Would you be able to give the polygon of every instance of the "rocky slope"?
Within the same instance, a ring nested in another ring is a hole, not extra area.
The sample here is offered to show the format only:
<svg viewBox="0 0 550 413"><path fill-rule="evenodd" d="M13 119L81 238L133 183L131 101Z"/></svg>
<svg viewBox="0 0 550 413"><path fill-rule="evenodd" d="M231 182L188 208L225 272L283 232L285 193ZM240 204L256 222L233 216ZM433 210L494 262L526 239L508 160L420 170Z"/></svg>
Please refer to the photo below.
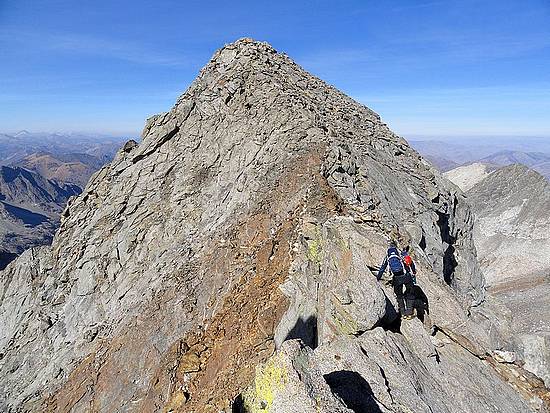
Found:
<svg viewBox="0 0 550 413"><path fill-rule="evenodd" d="M478 166L473 165L448 172L446 176L465 189L469 201L473 206L476 217L474 236L482 269L490 285L489 293L499 312L505 312L508 322L502 326L511 340L510 349L518 353L526 362L526 367L537 374L550 384L550 236L550 218L548 210L550 203L550 183L536 172L522 165L514 165L501 168L480 177Z"/></svg>
<svg viewBox="0 0 550 413"><path fill-rule="evenodd" d="M82 190L76 185L59 183L45 178L40 175L24 169L1 166L0 171L0 269L4 268L8 263L25 250L31 247L50 243L59 224L59 217L70 196L78 195Z"/></svg>
<svg viewBox="0 0 550 413"><path fill-rule="evenodd" d="M147 120L141 145L129 141L110 164L93 176L84 193L68 205L52 246L26 252L0 275L0 376L4 411L180 411L184 412L275 411L359 412L368 404L374 411L457 412L525 412L545 409L547 394L540 381L515 365L496 362L487 332L469 318L469 309L484 301L484 281L477 262L472 239L473 218L462 194L380 121L379 116L308 73L268 45L244 39L220 49L170 111ZM411 244L420 272L419 279L430 300L432 327L415 320L398 324L393 293L370 273L381 263L390 236Z"/></svg>
<svg viewBox="0 0 550 413"><path fill-rule="evenodd" d="M479 183L498 167L488 163L476 162L474 163L457 167L444 173L445 178L446 177L459 187L465 192L469 190Z"/></svg>
<svg viewBox="0 0 550 413"><path fill-rule="evenodd" d="M539 277L550 273L550 221L548 211L550 203L550 183L539 174L525 166L517 164L496 169L485 164L472 164L448 172L444 175L466 191L467 197L474 209L477 218L475 233L476 246L485 275L490 284L497 284L512 278L516 279L534 275Z"/></svg>
<svg viewBox="0 0 550 413"><path fill-rule="evenodd" d="M101 168L106 163L111 160L106 158L101 159L91 155L80 153L54 154L46 152L40 152L31 154L16 162L11 166L18 166L35 172L49 179L61 182L68 182L73 183L84 189L91 175Z"/></svg>

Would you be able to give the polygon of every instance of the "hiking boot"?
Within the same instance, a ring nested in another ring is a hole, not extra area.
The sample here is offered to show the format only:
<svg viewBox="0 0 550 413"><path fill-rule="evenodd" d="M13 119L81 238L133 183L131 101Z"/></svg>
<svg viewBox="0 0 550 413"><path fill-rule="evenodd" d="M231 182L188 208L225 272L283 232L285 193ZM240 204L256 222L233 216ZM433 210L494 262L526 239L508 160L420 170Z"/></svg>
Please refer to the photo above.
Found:
<svg viewBox="0 0 550 413"><path fill-rule="evenodd" d="M409 320L415 318L416 314L416 309L413 309L413 310L410 314L406 314L401 317L404 319Z"/></svg>

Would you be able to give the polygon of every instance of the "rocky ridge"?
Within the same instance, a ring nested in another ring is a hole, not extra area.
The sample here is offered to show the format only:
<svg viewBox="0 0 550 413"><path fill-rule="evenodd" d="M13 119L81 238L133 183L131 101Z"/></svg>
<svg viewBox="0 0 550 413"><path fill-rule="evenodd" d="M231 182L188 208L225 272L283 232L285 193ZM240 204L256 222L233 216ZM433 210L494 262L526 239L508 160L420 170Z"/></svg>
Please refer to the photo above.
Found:
<svg viewBox="0 0 550 413"><path fill-rule="evenodd" d="M474 230L474 237L481 266L489 283L489 295L496 312L504 314L502 326L503 334L511 339L507 349L516 352L525 363L526 368L543 378L548 386L550 379L550 241L548 236L550 225L548 210L550 203L550 183L538 173L525 166L517 164L500 168L484 175L480 178L479 167L471 165L444 174L464 189L477 218Z"/></svg>
<svg viewBox="0 0 550 413"><path fill-rule="evenodd" d="M458 186L465 192L469 190L479 183L498 167L491 164L479 162L476 162L471 164L457 167L444 173L444 176Z"/></svg>
<svg viewBox="0 0 550 413"><path fill-rule="evenodd" d="M68 204L52 246L27 251L0 274L0 369L2 411L184 411L188 412L277 411L357 411L367 405L385 412L491 412L544 411L548 395L540 380L514 364L498 363L487 332L468 317L471 307L484 305L484 284L472 240L473 218L463 195L369 110L308 73L266 44L244 39L220 49L170 111L147 120L141 145L129 141L110 164L94 175L83 194ZM371 275L383 257L389 236L411 245L420 270L419 281L430 299L430 321L425 328L418 319L399 325L392 291Z"/></svg>
<svg viewBox="0 0 550 413"><path fill-rule="evenodd" d="M550 183L538 173L523 165L516 164L499 168L487 164L476 163L460 167L443 174L463 190L477 217L474 236L480 262L486 278L491 285L498 284L513 279L534 276L540 277L550 273L550 241L547 235L550 230L547 208L550 203Z"/></svg>

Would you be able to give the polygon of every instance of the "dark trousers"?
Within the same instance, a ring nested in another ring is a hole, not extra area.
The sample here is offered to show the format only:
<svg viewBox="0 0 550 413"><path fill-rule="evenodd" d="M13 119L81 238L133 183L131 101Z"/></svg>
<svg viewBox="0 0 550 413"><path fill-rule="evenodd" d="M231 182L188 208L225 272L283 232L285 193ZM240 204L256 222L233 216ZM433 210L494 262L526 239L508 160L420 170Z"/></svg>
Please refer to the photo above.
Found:
<svg viewBox="0 0 550 413"><path fill-rule="evenodd" d="M393 284L394 292L396 295L399 308L400 315L413 315L415 297L414 292L414 286L412 276L408 273L401 272L393 275Z"/></svg>

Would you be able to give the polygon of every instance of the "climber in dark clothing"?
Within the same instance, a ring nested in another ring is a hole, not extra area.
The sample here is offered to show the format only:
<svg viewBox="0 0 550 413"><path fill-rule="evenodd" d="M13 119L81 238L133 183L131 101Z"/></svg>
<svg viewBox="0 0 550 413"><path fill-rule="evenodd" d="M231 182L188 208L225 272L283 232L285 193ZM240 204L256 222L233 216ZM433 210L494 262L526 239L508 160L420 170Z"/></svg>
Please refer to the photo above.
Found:
<svg viewBox="0 0 550 413"><path fill-rule="evenodd" d="M403 260L403 258L398 249L395 241L391 241L385 257L377 275L377 279L380 281L388 265L393 276L393 282L394 292L397 298L400 314L406 319L410 319L414 317L414 302L415 298L413 290L414 285L412 276L410 272L406 270ZM405 291L402 290L405 285Z"/></svg>

